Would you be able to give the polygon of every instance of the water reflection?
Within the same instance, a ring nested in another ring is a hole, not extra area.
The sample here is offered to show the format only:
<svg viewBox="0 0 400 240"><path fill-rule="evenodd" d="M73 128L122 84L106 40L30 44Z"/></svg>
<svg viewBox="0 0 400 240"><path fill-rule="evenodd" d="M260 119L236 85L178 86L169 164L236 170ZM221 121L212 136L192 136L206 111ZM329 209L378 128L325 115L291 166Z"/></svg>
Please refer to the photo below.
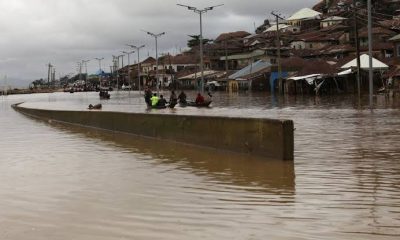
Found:
<svg viewBox="0 0 400 240"><path fill-rule="evenodd" d="M222 151L211 149L152 139L119 133L59 124L51 124L55 127L60 130L75 134L84 134L85 137L99 139L110 144L117 146L131 152L144 155L146 157L153 159L157 159L156 164L168 164L173 165L177 169L185 170L198 175L203 175L214 180L222 184L230 184L243 186L243 189L255 191L280 193L289 195L294 193L295 187L294 163L289 161L284 161L269 159L264 159L259 157Z"/></svg>

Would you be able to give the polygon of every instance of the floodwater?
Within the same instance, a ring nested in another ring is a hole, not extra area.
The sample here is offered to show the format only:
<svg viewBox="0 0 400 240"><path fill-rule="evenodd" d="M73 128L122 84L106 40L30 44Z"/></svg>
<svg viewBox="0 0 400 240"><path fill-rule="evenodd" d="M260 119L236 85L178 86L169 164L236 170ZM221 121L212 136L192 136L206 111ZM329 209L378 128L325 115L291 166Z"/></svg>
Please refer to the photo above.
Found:
<svg viewBox="0 0 400 240"><path fill-rule="evenodd" d="M295 162L287 162L262 159L241 155L138 138L126 135L55 124L29 118L14 111L9 105L25 101L24 106L57 109L86 110L88 105L100 102L97 93L54 93L48 94L3 96L0 102L0 239L53 239L95 240L110 239L359 239L400 239L400 99L387 99L383 96L376 97L374 112L356 101L350 96L316 98L312 97L276 98L262 94L237 94L215 93L213 107L209 109L180 108L148 111L148 113L215 115L278 118L294 119L295 125ZM143 99L136 93L112 92L111 100L102 102L104 111L121 111L146 112Z"/></svg>

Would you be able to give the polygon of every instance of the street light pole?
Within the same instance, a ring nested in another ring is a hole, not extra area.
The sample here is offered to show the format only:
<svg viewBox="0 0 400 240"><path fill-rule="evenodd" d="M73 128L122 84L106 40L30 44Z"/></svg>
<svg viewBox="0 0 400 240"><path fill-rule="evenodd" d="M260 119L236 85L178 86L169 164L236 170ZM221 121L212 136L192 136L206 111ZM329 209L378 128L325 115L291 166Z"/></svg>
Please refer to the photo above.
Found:
<svg viewBox="0 0 400 240"><path fill-rule="evenodd" d="M116 72L117 84L117 91L119 91L119 68L120 70L119 65L119 61L120 57L122 57L125 55L121 55L115 56L113 54L114 59L116 60L115 63L115 68L117 69L113 71Z"/></svg>
<svg viewBox="0 0 400 240"><path fill-rule="evenodd" d="M141 91L141 85L140 80L141 82L140 76L141 78L140 73L141 73L140 68L140 49L145 47L145 45L140 46L138 47L134 45L127 45L129 46L135 49L136 49L137 53L137 57L138 71L138 85L139 95Z"/></svg>
<svg viewBox="0 0 400 240"><path fill-rule="evenodd" d="M81 62L77 62L78 66L76 67L78 67L79 79L77 80L83 80L81 79L82 75L81 77L82 71L82 63Z"/></svg>
<svg viewBox="0 0 400 240"><path fill-rule="evenodd" d="M129 86L131 89L131 83L130 68L130 54L134 53L136 51L127 52L123 51L122 53L126 54L128 57L128 76ZM130 93L130 88L129 91Z"/></svg>
<svg viewBox="0 0 400 240"><path fill-rule="evenodd" d="M147 34L153 36L155 38L156 52L156 75L157 93L159 96L159 90L160 92L159 86L158 69L158 38L162 36L163 35L165 35L165 32L164 32L157 34L151 33L153 32L146 31Z"/></svg>
<svg viewBox="0 0 400 240"><path fill-rule="evenodd" d="M202 18L202 14L207 12L208 11L212 10L217 7L223 6L224 4L217 5L215 6L207 7L203 9L199 9L195 7L190 6L186 5L178 4L176 5L187 8L189 10L193 11L198 14L199 14L200 20L200 38L199 36L200 42L200 61L201 81L201 92L204 93L204 71L203 46L203 37Z"/></svg>
<svg viewBox="0 0 400 240"><path fill-rule="evenodd" d="M84 89L86 92L87 84L88 74L87 67L87 63L91 60L82 60L82 67L84 64L85 68L85 74L86 72L85 81L85 89Z"/></svg>
<svg viewBox="0 0 400 240"><path fill-rule="evenodd" d="M51 70L53 66L53 64L52 66L50 62L48 65L48 89L50 86L50 78Z"/></svg>
<svg viewBox="0 0 400 240"><path fill-rule="evenodd" d="M94 59L98 60L99 64L99 79L100 89L101 87L101 78L102 74L101 65L101 61L104 60L104 57L100 58L96 58Z"/></svg>

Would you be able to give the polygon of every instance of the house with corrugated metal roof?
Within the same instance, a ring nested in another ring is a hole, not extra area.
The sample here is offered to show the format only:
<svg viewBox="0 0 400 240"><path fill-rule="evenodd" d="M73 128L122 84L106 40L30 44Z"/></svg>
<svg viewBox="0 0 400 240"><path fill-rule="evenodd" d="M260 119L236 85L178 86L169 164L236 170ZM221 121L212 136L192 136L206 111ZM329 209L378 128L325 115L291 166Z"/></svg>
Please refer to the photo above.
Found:
<svg viewBox="0 0 400 240"><path fill-rule="evenodd" d="M304 8L293 14L293 15L286 19L288 25L300 27L302 31L303 30L319 26L322 13L316 11L309 8Z"/></svg>
<svg viewBox="0 0 400 240"><path fill-rule="evenodd" d="M271 63L263 60L259 60L250 64L238 71L228 77L228 85L231 90L236 90L261 89L265 89L268 85L268 76L271 71Z"/></svg>

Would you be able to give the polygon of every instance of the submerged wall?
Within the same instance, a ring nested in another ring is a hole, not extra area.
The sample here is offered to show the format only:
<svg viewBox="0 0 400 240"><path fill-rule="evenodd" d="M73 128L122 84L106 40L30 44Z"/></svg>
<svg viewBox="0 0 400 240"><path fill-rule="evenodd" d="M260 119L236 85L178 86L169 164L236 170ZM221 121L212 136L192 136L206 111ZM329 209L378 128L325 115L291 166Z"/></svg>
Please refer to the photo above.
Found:
<svg viewBox="0 0 400 240"><path fill-rule="evenodd" d="M69 111L49 110L25 108L17 105L13 105L14 109L22 113L47 120L52 120L102 129L114 131L118 131L143 136L174 141L187 144L192 144L243 153L259 155L275 159L290 160L294 160L294 128L293 121L289 120L258 119L250 118L240 118L205 116L172 115L160 114L132 113L97 111Z"/></svg>

